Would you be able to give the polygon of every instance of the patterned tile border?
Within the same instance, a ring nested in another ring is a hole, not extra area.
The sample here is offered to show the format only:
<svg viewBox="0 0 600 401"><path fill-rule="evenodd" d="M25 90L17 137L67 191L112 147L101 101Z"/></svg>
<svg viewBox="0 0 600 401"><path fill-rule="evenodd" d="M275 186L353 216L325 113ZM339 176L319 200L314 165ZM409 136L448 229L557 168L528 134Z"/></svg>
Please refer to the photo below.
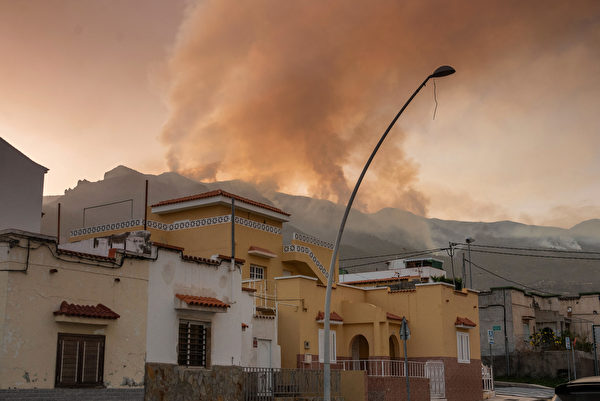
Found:
<svg viewBox="0 0 600 401"><path fill-rule="evenodd" d="M303 253L309 256L309 257L325 277L328 278L328 272L321 263L316 256L309 247L305 246L295 245L284 245L284 253L296 252Z"/></svg>
<svg viewBox="0 0 600 401"><path fill-rule="evenodd" d="M334 246L333 244L325 241L323 241L315 237L305 234L298 233L294 232L292 235L293 240L298 240L303 242L308 243L329 249L333 250Z"/></svg>
<svg viewBox="0 0 600 401"><path fill-rule="evenodd" d="M154 229L164 231L172 231L204 227L229 223L231 222L231 215L223 215L193 220L187 220L170 223L165 223L148 220L148 227ZM70 231L70 237L74 237L128 228L134 228L141 229L144 224L144 219L134 219L125 221L76 229ZM247 227L278 235L281 235L281 228L236 216L234 223Z"/></svg>

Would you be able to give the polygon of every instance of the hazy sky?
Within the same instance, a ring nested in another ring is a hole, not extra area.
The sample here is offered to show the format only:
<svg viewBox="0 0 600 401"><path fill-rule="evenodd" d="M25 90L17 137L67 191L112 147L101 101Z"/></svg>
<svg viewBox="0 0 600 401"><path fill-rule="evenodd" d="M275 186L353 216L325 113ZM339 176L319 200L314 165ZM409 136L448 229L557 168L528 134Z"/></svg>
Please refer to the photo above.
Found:
<svg viewBox="0 0 600 401"><path fill-rule="evenodd" d="M108 169L123 164L149 174L172 170L203 180L243 179L287 192L345 201L363 163L390 120L420 82L440 64L455 66L457 74L436 81L438 108L434 119L434 82L426 86L401 118L367 174L356 206L373 212L383 207L400 207L429 217L481 221L508 220L567 227L600 214L600 1L321 1L271 1L53 0L0 0L0 136L51 171L46 175L45 194L60 194L80 179L99 180Z"/></svg>

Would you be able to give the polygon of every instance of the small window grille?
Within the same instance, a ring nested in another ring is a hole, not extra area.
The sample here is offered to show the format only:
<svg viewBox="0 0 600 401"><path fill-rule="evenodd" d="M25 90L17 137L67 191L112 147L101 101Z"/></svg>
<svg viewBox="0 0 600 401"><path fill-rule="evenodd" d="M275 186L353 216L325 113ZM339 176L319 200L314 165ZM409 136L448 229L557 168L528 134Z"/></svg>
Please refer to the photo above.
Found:
<svg viewBox="0 0 600 401"><path fill-rule="evenodd" d="M178 353L178 365L188 366L205 367L207 366L207 346L208 328L206 324L202 323L187 321L180 321L179 328Z"/></svg>

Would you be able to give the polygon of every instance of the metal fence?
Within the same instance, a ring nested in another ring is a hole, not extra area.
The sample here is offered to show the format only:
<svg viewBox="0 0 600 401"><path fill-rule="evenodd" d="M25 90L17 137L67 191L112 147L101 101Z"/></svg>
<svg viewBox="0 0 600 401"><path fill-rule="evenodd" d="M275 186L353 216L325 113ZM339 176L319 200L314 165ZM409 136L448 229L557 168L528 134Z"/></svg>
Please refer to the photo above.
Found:
<svg viewBox="0 0 600 401"><path fill-rule="evenodd" d="M323 394L323 370L317 370L290 369L268 368L249 368L244 368L244 397L245 401L268 401L272 400L276 397L293 397L297 396L312 397L318 396ZM331 395L340 395L340 371L331 371Z"/></svg>
<svg viewBox="0 0 600 401"><path fill-rule="evenodd" d="M486 391L493 391L494 389L493 375L493 371L491 367L488 367L482 364L481 368L482 370L483 390Z"/></svg>
<svg viewBox="0 0 600 401"><path fill-rule="evenodd" d="M408 377L425 378L425 362L420 362L408 361L408 365L405 366L405 362L400 360L373 360L348 360L338 361L342 370L362 370L366 371L368 376L389 377L406 377L406 367L408 368Z"/></svg>

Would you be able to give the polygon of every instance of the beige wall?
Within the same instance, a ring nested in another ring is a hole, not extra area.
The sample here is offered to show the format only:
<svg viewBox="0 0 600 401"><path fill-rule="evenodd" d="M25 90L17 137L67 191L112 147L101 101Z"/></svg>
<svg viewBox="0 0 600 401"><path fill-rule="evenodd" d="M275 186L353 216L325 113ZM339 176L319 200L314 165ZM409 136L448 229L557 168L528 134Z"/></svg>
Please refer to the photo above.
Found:
<svg viewBox="0 0 600 401"><path fill-rule="evenodd" d="M357 335L363 335L369 343L369 357L386 357L390 355L389 344L390 335L399 341L398 334L401 322L386 318L386 312L407 317L411 331L411 338L407 344L409 357L457 357L457 352L455 319L459 316L468 318L478 324L477 294L473 292L456 292L452 287L441 284L418 285L416 290L392 292L386 288L373 290L369 290L339 285L332 291L332 305L331 310L341 315L344 320L343 325L332 324L331 329L335 331L337 337L336 352L338 357L351 357L351 346L353 338ZM298 300L296 307L279 307L279 335L282 348L282 366L289 368L296 366L297 354L318 354L318 329L324 326L316 321L317 312L324 310L325 288L315 281L303 278L277 279L278 291ZM471 359L480 359L480 342L477 328L464 330L470 333L470 343ZM309 349L304 349L304 341L308 341L310 345Z"/></svg>
<svg viewBox="0 0 600 401"><path fill-rule="evenodd" d="M0 388L54 388L58 333L89 334L105 334L104 381L108 387L121 387L124 382L143 383L146 331L146 313L147 261L126 259L122 267L101 267L95 262L63 255L58 258L52 255L51 249L55 252L54 243L32 241L27 272L0 272L0 312L0 375ZM102 303L120 315L119 319L65 319L93 323L89 324L57 322L53 312L59 309L62 300L75 304L94 305ZM0 269L24 269L28 250L12 246L7 254L0 255ZM27 240L21 240L21 246L27 246ZM58 269L56 273L49 273L50 268Z"/></svg>

